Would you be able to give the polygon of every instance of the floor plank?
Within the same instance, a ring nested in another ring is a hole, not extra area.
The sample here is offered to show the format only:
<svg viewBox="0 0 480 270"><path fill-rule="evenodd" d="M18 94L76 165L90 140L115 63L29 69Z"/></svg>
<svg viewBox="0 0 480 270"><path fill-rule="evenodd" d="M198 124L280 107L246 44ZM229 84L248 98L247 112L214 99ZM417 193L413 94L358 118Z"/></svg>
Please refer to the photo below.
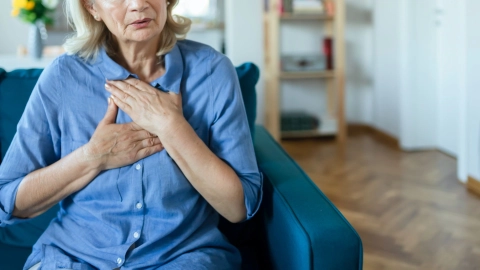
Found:
<svg viewBox="0 0 480 270"><path fill-rule="evenodd" d="M456 180L456 160L438 151L403 152L369 133L361 132L350 136L343 148L330 139L290 140L282 140L282 145L320 188L332 201L352 224L361 236L364 247L364 270L389 269L480 269L480 197L468 192L463 184Z"/></svg>

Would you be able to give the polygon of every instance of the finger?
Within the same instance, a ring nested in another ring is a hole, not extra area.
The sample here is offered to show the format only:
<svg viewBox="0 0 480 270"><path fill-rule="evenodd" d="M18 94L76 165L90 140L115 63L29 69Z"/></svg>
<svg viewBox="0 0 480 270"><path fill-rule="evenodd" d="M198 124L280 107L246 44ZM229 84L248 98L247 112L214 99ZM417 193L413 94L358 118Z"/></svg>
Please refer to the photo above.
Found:
<svg viewBox="0 0 480 270"><path fill-rule="evenodd" d="M127 125L130 130L139 131L139 130L143 130L143 128L134 122L131 122L124 125Z"/></svg>
<svg viewBox="0 0 480 270"><path fill-rule="evenodd" d="M147 131L142 129L142 130L131 132L128 133L123 135L118 139L121 141L126 141L129 143L139 142L143 143L144 140L149 139L153 139L158 138L157 136L152 134Z"/></svg>
<svg viewBox="0 0 480 270"><path fill-rule="evenodd" d="M129 115L132 111L132 107L130 105L119 99L113 95L111 97L113 101L112 103L115 103L116 105L117 106Z"/></svg>
<svg viewBox="0 0 480 270"><path fill-rule="evenodd" d="M162 143L158 137L151 137L143 140L142 139L142 144L143 148L151 147Z"/></svg>
<svg viewBox="0 0 480 270"><path fill-rule="evenodd" d="M107 85L108 85L112 86L120 90L136 99L137 99L139 92L143 91L139 89L134 85L136 84L128 83L125 81L107 81ZM139 80L136 81L140 82Z"/></svg>
<svg viewBox="0 0 480 270"><path fill-rule="evenodd" d="M117 87L117 84L106 83L105 85L105 89L109 92L116 98L124 102L125 103L130 104L129 100L132 99L134 99L134 97L127 92L126 92L124 88L121 88Z"/></svg>
<svg viewBox="0 0 480 270"><path fill-rule="evenodd" d="M163 150L165 148L160 144L158 144L153 146L145 148L142 149L137 152L137 159L139 160L154 154L159 152Z"/></svg>
<svg viewBox="0 0 480 270"><path fill-rule="evenodd" d="M114 103L110 97L108 99L108 105L106 113L104 117L100 122L99 125L102 125L113 124L116 122L116 118L118 113L118 108L115 102Z"/></svg>
<svg viewBox="0 0 480 270"><path fill-rule="evenodd" d="M135 78L130 77L123 81L123 82L128 84L130 85L134 88L144 92L150 93L154 93L157 90L149 84ZM155 91L151 91L154 90L156 90Z"/></svg>

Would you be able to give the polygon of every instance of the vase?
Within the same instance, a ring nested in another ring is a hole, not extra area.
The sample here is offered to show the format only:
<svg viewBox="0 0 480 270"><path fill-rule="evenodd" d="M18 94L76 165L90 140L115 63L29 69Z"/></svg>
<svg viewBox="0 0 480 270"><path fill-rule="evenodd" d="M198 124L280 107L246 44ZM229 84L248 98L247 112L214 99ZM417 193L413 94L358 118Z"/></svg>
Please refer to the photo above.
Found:
<svg viewBox="0 0 480 270"><path fill-rule="evenodd" d="M30 26L29 32L28 45L28 52L30 57L34 59L40 59L42 58L43 46L43 42L46 38L46 30L45 26L42 22L38 21L36 22Z"/></svg>

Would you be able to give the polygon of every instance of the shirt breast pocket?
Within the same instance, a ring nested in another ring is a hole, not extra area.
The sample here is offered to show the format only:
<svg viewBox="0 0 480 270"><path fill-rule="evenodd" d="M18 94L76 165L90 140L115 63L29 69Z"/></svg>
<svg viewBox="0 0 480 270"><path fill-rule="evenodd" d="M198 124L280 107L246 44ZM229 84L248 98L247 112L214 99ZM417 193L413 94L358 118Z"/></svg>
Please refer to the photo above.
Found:
<svg viewBox="0 0 480 270"><path fill-rule="evenodd" d="M72 195L73 200L77 203L81 203L85 205L91 204L92 207L98 207L95 202L104 201L114 202L116 201L120 202L122 200L120 192L118 186L118 181L120 174L120 168L116 168L100 172L92 181L83 188ZM72 141L72 152L77 149L86 144L88 142L76 141Z"/></svg>

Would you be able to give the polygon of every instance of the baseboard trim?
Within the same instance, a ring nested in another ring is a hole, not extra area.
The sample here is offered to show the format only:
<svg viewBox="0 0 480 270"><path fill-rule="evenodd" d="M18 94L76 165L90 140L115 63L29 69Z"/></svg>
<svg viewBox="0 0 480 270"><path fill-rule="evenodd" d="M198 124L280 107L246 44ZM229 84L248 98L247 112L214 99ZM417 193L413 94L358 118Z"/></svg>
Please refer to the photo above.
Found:
<svg viewBox="0 0 480 270"><path fill-rule="evenodd" d="M348 127L348 133L351 134L360 133L358 132L368 133L372 134L375 138L382 142L383 142L392 147L396 149L401 150L399 140L391 135L369 125L361 124L349 124Z"/></svg>
<svg viewBox="0 0 480 270"><path fill-rule="evenodd" d="M476 194L476 195L480 196L480 181L470 176L469 175L466 186L469 191Z"/></svg>

